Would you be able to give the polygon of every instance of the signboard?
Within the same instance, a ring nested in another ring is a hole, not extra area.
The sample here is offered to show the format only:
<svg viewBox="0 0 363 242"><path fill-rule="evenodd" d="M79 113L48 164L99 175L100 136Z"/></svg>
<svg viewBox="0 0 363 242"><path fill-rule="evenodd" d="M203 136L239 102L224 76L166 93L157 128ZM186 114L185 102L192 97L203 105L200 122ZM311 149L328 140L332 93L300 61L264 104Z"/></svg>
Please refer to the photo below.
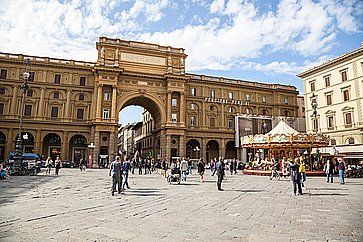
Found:
<svg viewBox="0 0 363 242"><path fill-rule="evenodd" d="M235 145L236 147L240 147L240 141L242 136L252 135L259 134L264 134L269 132L272 128L272 117L268 116L252 115L241 115L235 117Z"/></svg>

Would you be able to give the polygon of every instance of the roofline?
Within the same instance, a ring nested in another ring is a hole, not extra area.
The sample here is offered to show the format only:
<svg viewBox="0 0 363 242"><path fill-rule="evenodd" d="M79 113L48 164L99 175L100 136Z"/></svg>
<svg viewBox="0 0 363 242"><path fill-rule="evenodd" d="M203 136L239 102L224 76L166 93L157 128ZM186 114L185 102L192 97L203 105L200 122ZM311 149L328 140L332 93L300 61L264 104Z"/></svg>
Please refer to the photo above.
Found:
<svg viewBox="0 0 363 242"><path fill-rule="evenodd" d="M348 52L332 60L330 60L317 66L311 68L297 75L299 78L303 78L321 69L332 66L332 65L342 61L346 59L350 58L361 53L363 53L363 44L361 44L361 46L357 49L354 50L350 52Z"/></svg>

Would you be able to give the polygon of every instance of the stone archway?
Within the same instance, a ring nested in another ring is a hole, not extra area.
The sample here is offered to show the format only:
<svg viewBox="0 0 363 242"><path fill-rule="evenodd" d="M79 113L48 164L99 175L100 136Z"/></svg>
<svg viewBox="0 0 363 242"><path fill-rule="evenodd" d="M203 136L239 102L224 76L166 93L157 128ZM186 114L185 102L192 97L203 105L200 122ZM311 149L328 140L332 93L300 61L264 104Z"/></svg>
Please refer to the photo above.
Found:
<svg viewBox="0 0 363 242"><path fill-rule="evenodd" d="M22 132L22 136L21 136L23 151L25 153L34 153L35 147L35 140L34 135L30 132ZM15 138L15 142L14 142L16 145L16 139L17 141L19 133Z"/></svg>
<svg viewBox="0 0 363 242"><path fill-rule="evenodd" d="M43 147L42 154L45 154L46 156L50 156L54 161L56 158L56 157L61 155L61 148L62 142L61 138L58 134L54 133L49 133L43 137Z"/></svg>
<svg viewBox="0 0 363 242"><path fill-rule="evenodd" d="M69 153L71 156L69 160L70 160L75 164L78 166L80 160L82 157L85 161L86 159L87 145L87 141L86 137L80 134L76 134L71 137L69 141Z"/></svg>
<svg viewBox="0 0 363 242"><path fill-rule="evenodd" d="M4 161L6 157L5 156L5 149L7 138L6 140L6 135L2 132L0 130L0 162L3 162Z"/></svg>
<svg viewBox="0 0 363 242"><path fill-rule="evenodd" d="M219 158L219 143L215 140L209 140L206 146L206 157L208 163L211 160L209 159Z"/></svg>
<svg viewBox="0 0 363 242"><path fill-rule="evenodd" d="M226 143L225 154L225 159L232 159L237 158L237 148L235 146L235 141L229 141Z"/></svg>
<svg viewBox="0 0 363 242"><path fill-rule="evenodd" d="M190 139L186 144L186 157L189 157L191 159L199 159L200 157L200 152L201 148L199 142L195 139Z"/></svg>

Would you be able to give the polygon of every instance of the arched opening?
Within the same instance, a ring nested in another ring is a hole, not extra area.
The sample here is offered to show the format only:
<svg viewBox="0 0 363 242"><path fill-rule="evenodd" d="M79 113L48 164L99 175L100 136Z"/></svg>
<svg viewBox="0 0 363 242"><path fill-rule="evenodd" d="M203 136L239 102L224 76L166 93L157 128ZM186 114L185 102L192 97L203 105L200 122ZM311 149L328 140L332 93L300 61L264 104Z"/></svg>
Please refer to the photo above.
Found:
<svg viewBox="0 0 363 242"><path fill-rule="evenodd" d="M233 141L229 141L226 143L225 158L228 159L233 159L237 157L237 150L235 146L235 142Z"/></svg>
<svg viewBox="0 0 363 242"><path fill-rule="evenodd" d="M47 154L45 155L50 156L54 161L56 158L56 157L61 155L61 139L59 135L55 133L48 133L43 139L43 147L42 154Z"/></svg>
<svg viewBox="0 0 363 242"><path fill-rule="evenodd" d="M200 145L198 141L194 139L190 139L186 144L186 157L189 157L191 159L199 159L200 157Z"/></svg>
<svg viewBox="0 0 363 242"><path fill-rule="evenodd" d="M206 148L206 154L207 162L208 162L213 158L214 160L214 158L218 159L219 155L219 146L218 142L214 140L211 140L207 143Z"/></svg>
<svg viewBox="0 0 363 242"><path fill-rule="evenodd" d="M22 141L23 153L34 153L35 140L33 135L29 132L22 132ZM15 138L15 143L18 138L18 134Z"/></svg>
<svg viewBox="0 0 363 242"><path fill-rule="evenodd" d="M355 144L355 141L353 137L351 137L347 139L346 142L347 145L351 145Z"/></svg>
<svg viewBox="0 0 363 242"><path fill-rule="evenodd" d="M87 142L87 140L85 136L78 134L72 136L69 142L69 150L71 155L70 160L77 166L78 166L80 161L83 157L84 160L86 160Z"/></svg>
<svg viewBox="0 0 363 242"><path fill-rule="evenodd" d="M4 133L0 131L0 162L4 162L5 158L5 149L6 141L6 137Z"/></svg>
<svg viewBox="0 0 363 242"><path fill-rule="evenodd" d="M162 123L165 123L166 115L162 103L158 97L154 97L152 94L131 92L130 94L121 97L121 99L118 104L120 112L120 121L121 125L118 131L118 152L130 158L132 158L138 155L142 158L153 158L160 161L163 151L165 155L165 150L161 147L163 136L161 132ZM128 119L124 119L123 116L132 116ZM177 100L175 104L179 104L179 100Z"/></svg>

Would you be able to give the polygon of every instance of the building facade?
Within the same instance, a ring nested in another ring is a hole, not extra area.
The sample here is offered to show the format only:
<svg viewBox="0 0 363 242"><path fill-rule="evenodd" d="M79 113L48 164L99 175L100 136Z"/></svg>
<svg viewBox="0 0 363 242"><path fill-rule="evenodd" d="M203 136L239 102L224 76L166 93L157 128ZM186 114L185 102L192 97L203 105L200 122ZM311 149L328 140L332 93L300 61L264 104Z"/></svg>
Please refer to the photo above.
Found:
<svg viewBox="0 0 363 242"><path fill-rule="evenodd" d="M340 154L345 155L347 159L363 159L363 45L361 47L351 52L345 54L302 73L298 75L304 82L305 111L307 132L311 133L318 132L330 136L330 147L323 148L324 153L329 154L334 145ZM313 113L312 102L315 100L317 104L316 119Z"/></svg>
<svg viewBox="0 0 363 242"><path fill-rule="evenodd" d="M32 151L45 155L60 155L63 160L75 161L83 156L88 157L88 144L94 143L95 147L92 153L96 164L98 155L109 155L111 160L117 152L118 113L122 108L132 105L142 106L151 114L153 122L152 131L153 157L168 158L175 156L191 156L200 157L225 156L227 151L235 147L234 117L239 114L281 116L298 117L297 93L296 87L277 84L269 84L185 73L185 49L145 43L100 37L97 43L98 59L95 63L14 54L0 53L0 67L1 71L0 86L0 129L2 160L14 147L18 131L21 96L20 87L23 81L21 75L25 58L30 58L31 62L30 92L26 98L25 109L23 140L26 151Z"/></svg>

